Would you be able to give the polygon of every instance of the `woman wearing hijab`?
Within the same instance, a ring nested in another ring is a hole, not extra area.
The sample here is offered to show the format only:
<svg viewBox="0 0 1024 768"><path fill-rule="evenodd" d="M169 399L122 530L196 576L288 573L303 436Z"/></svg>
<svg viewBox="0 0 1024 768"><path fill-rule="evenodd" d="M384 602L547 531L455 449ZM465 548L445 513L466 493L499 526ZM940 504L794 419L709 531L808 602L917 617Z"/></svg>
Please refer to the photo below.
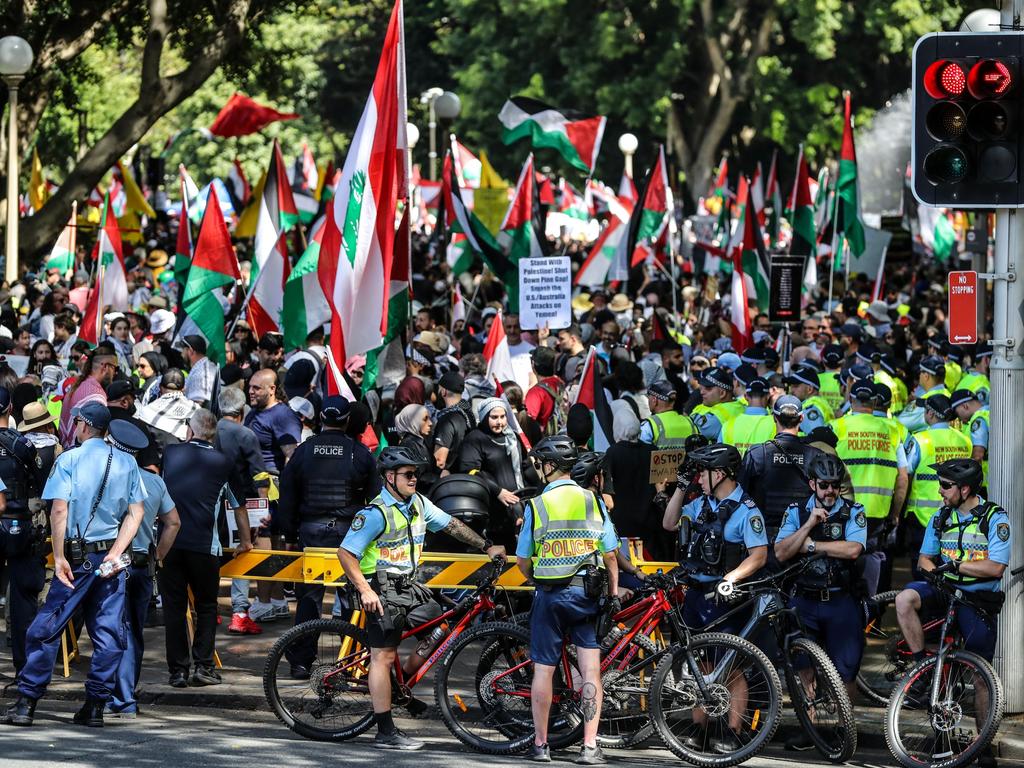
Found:
<svg viewBox="0 0 1024 768"><path fill-rule="evenodd" d="M532 466L526 459L525 451L510 422L510 415L504 401L492 396L482 401L477 408L478 426L467 433L460 450L458 472L476 474L488 485L492 495L491 520L488 526L488 533L495 543L509 544L514 543L517 529L516 520L522 516L522 506L514 490L540 483Z"/></svg>
<svg viewBox="0 0 1024 768"><path fill-rule="evenodd" d="M420 473L419 478L418 492L427 493L439 477L433 457L432 448L428 443L432 428L429 412L425 405L415 404L408 404L397 415L395 419L395 432L398 436L398 445L413 448L419 452L427 462L427 468Z"/></svg>
<svg viewBox="0 0 1024 768"><path fill-rule="evenodd" d="M138 377L142 379L140 388L139 405L146 405L160 396L159 386L162 375L168 370L168 364L166 359L160 352L144 352L139 360L137 369Z"/></svg>

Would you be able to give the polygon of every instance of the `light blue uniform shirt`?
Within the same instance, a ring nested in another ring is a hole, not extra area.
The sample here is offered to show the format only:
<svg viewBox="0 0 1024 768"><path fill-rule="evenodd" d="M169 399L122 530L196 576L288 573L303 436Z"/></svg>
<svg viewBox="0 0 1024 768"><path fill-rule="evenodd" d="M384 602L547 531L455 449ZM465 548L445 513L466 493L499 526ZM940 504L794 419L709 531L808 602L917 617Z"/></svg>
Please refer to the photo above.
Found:
<svg viewBox="0 0 1024 768"><path fill-rule="evenodd" d="M741 500L745 491L738 484L733 492L721 501L713 497L707 497L712 511L716 513L719 506L723 501L732 500L741 503L723 525L723 538L728 543L743 543L748 550L755 547L768 545L763 515L755 505L744 504ZM681 515L697 521L701 513L705 497L701 496L683 507ZM718 581L718 577L710 574L695 574L693 578L702 582Z"/></svg>
<svg viewBox="0 0 1024 768"><path fill-rule="evenodd" d="M517 540L516 553L517 557L528 559L534 557L533 522L533 504L527 504L525 510L522 526ZM619 540L613 524L601 498L595 494L603 520L603 529L600 541L600 551L604 553L615 552L619 547ZM545 493L553 489L567 485L576 485L571 479L561 479L548 484L544 489Z"/></svg>
<svg viewBox="0 0 1024 768"><path fill-rule="evenodd" d="M44 500L62 499L68 503L67 538L82 536L89 542L115 539L121 523L125 516L129 504L143 502L146 498L146 492L142 483L140 471L134 457L113 447L100 438L90 438L77 448L64 452L56 459L42 494ZM90 512L98 496L109 457L110 471L100 502L90 524Z"/></svg>
<svg viewBox="0 0 1024 768"><path fill-rule="evenodd" d="M156 518L165 516L176 507L169 494L163 479L158 475L146 470L141 470L141 480L146 492L146 497L143 503L144 509L144 518L132 543L132 551L139 553L148 554L151 547L155 546L156 540L155 530Z"/></svg>
<svg viewBox="0 0 1024 768"><path fill-rule="evenodd" d="M867 538L866 516L862 505L854 502L850 507L850 515L845 524L844 540L859 543L866 548ZM777 543L796 533L800 527L800 507L796 504L791 504L784 515L783 521L776 538ZM808 511L819 505L815 496L811 495L804 505L804 509ZM826 522L838 512L843 501L839 498L834 505L828 509L829 517Z"/></svg>
<svg viewBox="0 0 1024 768"><path fill-rule="evenodd" d="M715 440L722 430L723 426L719 418L713 413L708 412L693 415L692 419L699 432L710 440Z"/></svg>
<svg viewBox="0 0 1024 768"><path fill-rule="evenodd" d="M920 447L916 439L911 435L906 442L906 451L909 471L912 476L916 472L920 463L921 455ZM948 422L938 422L928 427L928 429L933 430L950 429Z"/></svg>
<svg viewBox="0 0 1024 768"><path fill-rule="evenodd" d="M912 398L897 418L912 433L921 431L927 427L925 419L925 407L916 405ZM926 392L921 391L920 384L914 391L913 398L927 398L934 394L939 394L946 388L941 384L930 389Z"/></svg>
<svg viewBox="0 0 1024 768"><path fill-rule="evenodd" d="M359 512L340 546L357 558L361 558L366 549L384 532L386 526L384 516L378 508L369 506ZM450 515L443 511L424 496L419 495L427 530L435 533L444 529L452 519ZM412 496L408 501L400 502L386 489L382 489L380 496L386 506L396 506L407 520L411 520L412 514L411 510ZM422 548L423 537L417 536L413 541ZM362 517L362 524L355 522Z"/></svg>
<svg viewBox="0 0 1024 768"><path fill-rule="evenodd" d="M989 444L989 424L984 419L979 417L971 425L969 431L969 435L973 446L984 447L987 451ZM986 406L978 411L987 411L990 409Z"/></svg>
<svg viewBox="0 0 1024 768"><path fill-rule="evenodd" d="M965 543L963 557L960 562L976 561L985 559L1008 566L1011 552L1011 530L1008 514L1001 510L990 515L987 545L969 546ZM920 554L932 557L939 556L942 564L953 559L954 552L941 551L939 538L934 523L935 517L941 513L941 509L933 515L926 528ZM958 585L964 591L1000 591L1002 582L997 580L988 582ZM974 511L980 511L986 501L979 496L979 504Z"/></svg>
<svg viewBox="0 0 1024 768"><path fill-rule="evenodd" d="M800 430L805 436L818 427L822 427L827 425L822 412L816 405L802 408L802 420L800 426Z"/></svg>

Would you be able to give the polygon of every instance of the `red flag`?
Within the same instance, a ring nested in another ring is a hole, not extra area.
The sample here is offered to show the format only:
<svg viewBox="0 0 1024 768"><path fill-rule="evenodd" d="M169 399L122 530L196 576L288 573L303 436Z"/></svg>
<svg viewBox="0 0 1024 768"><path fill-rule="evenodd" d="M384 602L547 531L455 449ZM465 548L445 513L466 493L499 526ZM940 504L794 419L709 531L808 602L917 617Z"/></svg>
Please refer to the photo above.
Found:
<svg viewBox="0 0 1024 768"><path fill-rule="evenodd" d="M296 119L301 116L296 113L282 113L272 108L259 104L247 96L236 92L219 112L210 128L210 132L220 137L234 137L248 135L259 131L268 124L276 121Z"/></svg>

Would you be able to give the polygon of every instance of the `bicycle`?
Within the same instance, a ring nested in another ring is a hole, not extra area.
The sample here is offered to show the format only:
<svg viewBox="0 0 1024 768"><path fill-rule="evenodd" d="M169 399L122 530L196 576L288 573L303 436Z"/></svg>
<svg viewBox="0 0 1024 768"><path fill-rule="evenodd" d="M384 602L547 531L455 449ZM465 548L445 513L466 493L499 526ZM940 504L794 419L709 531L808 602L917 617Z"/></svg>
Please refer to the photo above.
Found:
<svg viewBox="0 0 1024 768"><path fill-rule="evenodd" d="M972 762L992 742L1002 718L1004 701L1001 683L990 663L974 653L964 650L957 624L957 606L968 603L963 591L948 583L941 573L930 571L922 575L950 600L940 631L941 640L937 653L914 665L895 688L887 708L885 723L885 739L894 758L905 768L959 768ZM987 616L991 614L975 605L974 609Z"/></svg>
<svg viewBox="0 0 1024 768"><path fill-rule="evenodd" d="M327 741L349 740L365 732L374 723L368 681L370 650L362 612L354 610L351 623L337 618L315 620L297 625L279 638L268 654L263 673L264 693L277 718L291 730L309 739ZM403 641L414 635L442 628L445 632L420 669L408 679L403 672L399 654L392 674L393 704L408 706L416 702L411 691L447 652L451 645L478 620L492 618L500 614L503 607L495 602L495 585L503 571L504 560L494 559L490 570L471 593L430 622L409 629L402 634ZM317 649L308 680L293 680L287 670L280 674L282 665L288 665L287 652L292 646L309 644L311 638Z"/></svg>

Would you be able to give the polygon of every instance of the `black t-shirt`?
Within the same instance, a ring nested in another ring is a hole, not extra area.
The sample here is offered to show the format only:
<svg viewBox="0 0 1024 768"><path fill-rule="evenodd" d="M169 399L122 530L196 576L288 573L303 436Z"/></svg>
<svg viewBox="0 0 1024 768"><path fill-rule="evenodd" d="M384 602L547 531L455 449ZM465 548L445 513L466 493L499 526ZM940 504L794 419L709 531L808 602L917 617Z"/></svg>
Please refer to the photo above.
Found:
<svg viewBox="0 0 1024 768"><path fill-rule="evenodd" d="M219 555L220 545L218 522L224 512L224 500L228 499L233 507L241 503L234 498L229 486L234 469L233 461L208 443L195 440L179 445L168 446L164 456L163 477L169 494L174 501L181 520L181 526L173 545L174 549Z"/></svg>
<svg viewBox="0 0 1024 768"><path fill-rule="evenodd" d="M453 472L458 462L460 449L466 435L473 425L469 402L464 400L457 404L445 409L440 413L433 437L433 445L435 449L439 447L447 448L449 451L445 464L446 471Z"/></svg>

